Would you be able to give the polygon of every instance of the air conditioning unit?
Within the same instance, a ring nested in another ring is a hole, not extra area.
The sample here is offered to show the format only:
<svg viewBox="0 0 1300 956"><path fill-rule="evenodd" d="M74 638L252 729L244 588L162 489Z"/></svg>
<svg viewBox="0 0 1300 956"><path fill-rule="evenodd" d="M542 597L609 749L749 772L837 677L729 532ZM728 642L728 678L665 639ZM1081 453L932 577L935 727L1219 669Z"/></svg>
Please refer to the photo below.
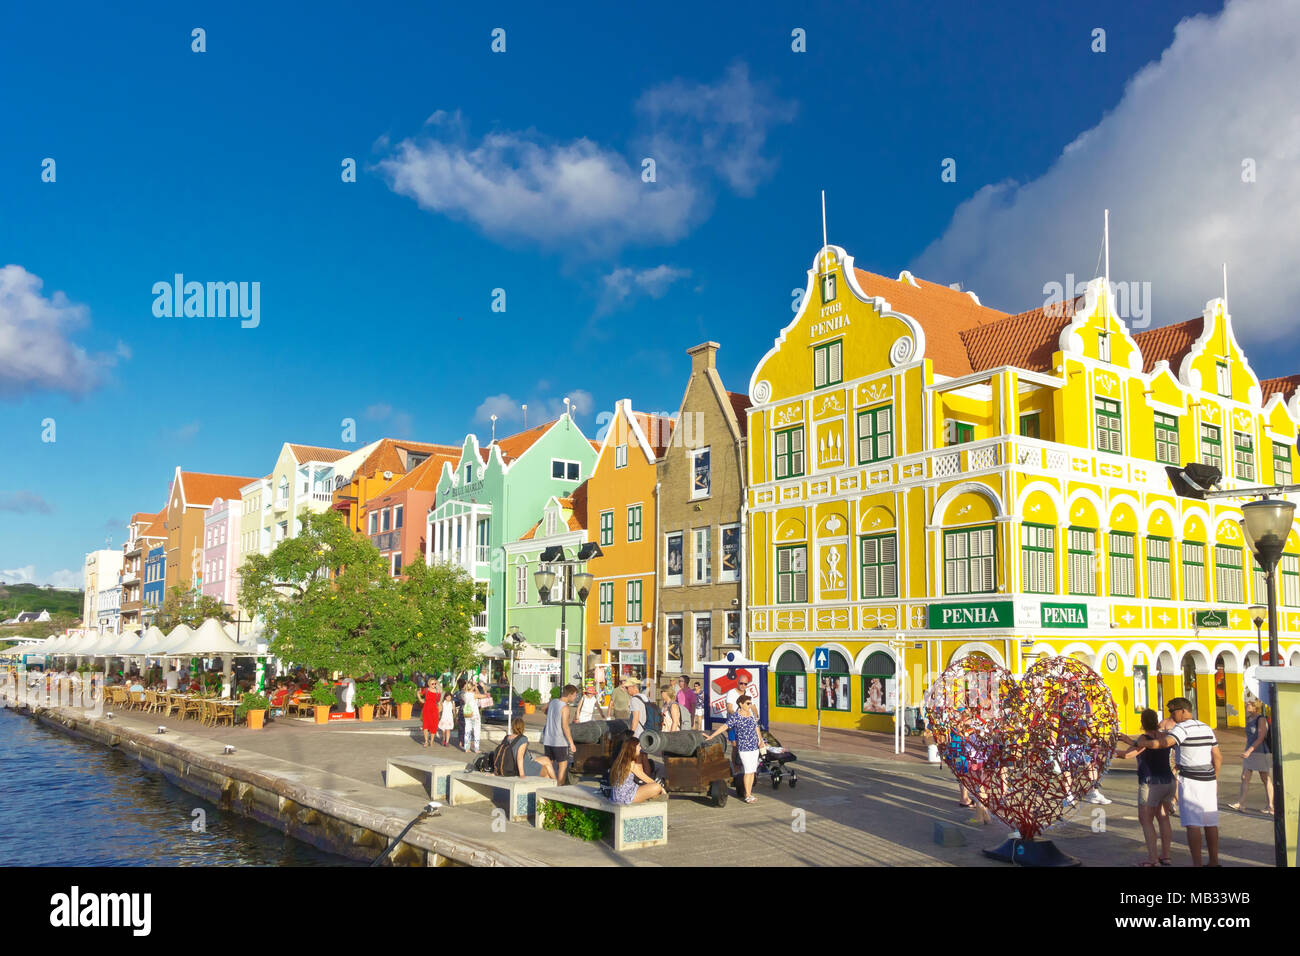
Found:
<svg viewBox="0 0 1300 956"><path fill-rule="evenodd" d="M384 480L392 480L393 474L390 470L386 470L383 474Z"/></svg>

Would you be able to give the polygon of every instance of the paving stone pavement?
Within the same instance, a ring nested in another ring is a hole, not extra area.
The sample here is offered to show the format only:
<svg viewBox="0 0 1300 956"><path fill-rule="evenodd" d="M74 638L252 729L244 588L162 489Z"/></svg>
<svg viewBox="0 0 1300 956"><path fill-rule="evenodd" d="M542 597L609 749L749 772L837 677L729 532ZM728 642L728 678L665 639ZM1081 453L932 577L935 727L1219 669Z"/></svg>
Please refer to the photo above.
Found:
<svg viewBox="0 0 1300 956"><path fill-rule="evenodd" d="M566 835L536 832L529 824L507 824L503 833L491 833L487 805L448 809L428 826L470 826L478 839L497 840L504 849L514 840L525 840L535 853L538 846L554 846L554 862L576 864L727 866L858 866L869 865L940 866L1005 866L980 853L1001 843L1009 831L998 822L982 828L969 823L971 811L956 806L957 788L946 767L925 763L918 737L908 741L916 752L896 759L889 736L845 734L845 740L823 733L823 750L804 737L806 728L777 727L781 742L797 753L798 787L773 790L766 777L758 777L755 805L732 798L720 809L702 798L674 797L669 802L669 844L617 855L609 848L582 847ZM163 722L181 733L234 745L249 756L260 754L301 765L345 791L357 783L380 787L389 755L422 752L468 760L456 747L423 749L418 721L340 722L317 726L308 720L280 718L261 730L198 727L192 722L127 713L117 718L150 729ZM1116 760L1103 785L1113 804L1104 807L1083 804L1047 834L1061 849L1091 866L1131 866L1146 856L1136 810L1136 778L1133 760ZM1221 860L1226 865L1272 865L1272 824L1270 816L1221 812ZM1240 732L1221 732L1225 762L1221 780L1221 804L1236 798L1241 746ZM932 839L936 820L956 826L967 840L964 846L939 846ZM1190 865L1183 832L1175 818L1173 856L1175 865ZM499 727L486 727L483 750L504 731ZM1256 783L1253 797L1258 807L1263 792ZM850 753L828 750L838 742Z"/></svg>

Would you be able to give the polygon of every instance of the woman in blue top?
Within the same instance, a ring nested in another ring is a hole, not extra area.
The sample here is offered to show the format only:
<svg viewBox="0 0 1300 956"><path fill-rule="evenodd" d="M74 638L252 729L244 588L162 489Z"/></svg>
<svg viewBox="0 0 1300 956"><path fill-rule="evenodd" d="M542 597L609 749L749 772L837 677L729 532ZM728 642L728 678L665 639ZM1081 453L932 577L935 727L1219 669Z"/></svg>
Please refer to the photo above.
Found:
<svg viewBox="0 0 1300 956"><path fill-rule="evenodd" d="M1263 715L1260 700L1252 698L1246 702L1247 717L1245 726L1247 746L1242 755L1243 759L1240 796L1238 802L1226 804L1229 808L1242 812L1247 810L1246 802L1251 771L1258 773L1264 785L1266 800L1265 814L1273 814L1273 786L1271 778L1272 764L1269 719Z"/></svg>
<svg viewBox="0 0 1300 956"><path fill-rule="evenodd" d="M756 797L752 794L754 778L760 755L767 748L762 740L757 717L754 712L752 702L748 696L742 695L736 700L736 712L728 716L725 724L706 737L706 741L725 732L734 732L736 751L740 759L743 774L744 788L743 798L746 803L756 803Z"/></svg>
<svg viewBox="0 0 1300 956"><path fill-rule="evenodd" d="M1148 859L1139 865L1147 867L1171 866L1170 847L1172 836L1170 814L1176 788L1170 762L1170 750L1141 749L1131 745L1128 750L1116 753L1120 758L1137 755L1139 791L1138 807L1139 819L1147 843ZM1144 737L1155 741L1160 735L1160 717L1153 709L1144 709L1140 717ZM1156 825L1158 825L1161 851L1157 856ZM1120 734L1120 740L1128 740Z"/></svg>

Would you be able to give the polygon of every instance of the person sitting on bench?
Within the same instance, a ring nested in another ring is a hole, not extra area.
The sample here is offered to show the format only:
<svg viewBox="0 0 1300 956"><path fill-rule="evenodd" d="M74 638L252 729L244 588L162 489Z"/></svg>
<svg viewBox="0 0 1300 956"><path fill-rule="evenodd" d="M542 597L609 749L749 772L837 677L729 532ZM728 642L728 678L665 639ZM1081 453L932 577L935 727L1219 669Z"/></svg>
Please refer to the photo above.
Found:
<svg viewBox="0 0 1300 956"><path fill-rule="evenodd" d="M554 765L548 756L536 756L528 751L528 739L525 734L525 723L523 719L516 717L511 724L511 732L498 746L493 755L493 773L502 776L555 778Z"/></svg>

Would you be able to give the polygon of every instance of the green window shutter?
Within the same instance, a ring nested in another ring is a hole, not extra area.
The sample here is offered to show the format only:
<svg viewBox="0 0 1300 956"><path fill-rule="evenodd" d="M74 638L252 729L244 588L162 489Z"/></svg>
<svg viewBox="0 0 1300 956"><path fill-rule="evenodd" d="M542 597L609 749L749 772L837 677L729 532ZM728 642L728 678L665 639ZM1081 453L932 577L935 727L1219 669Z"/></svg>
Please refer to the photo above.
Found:
<svg viewBox="0 0 1300 956"><path fill-rule="evenodd" d="M1273 446L1274 484L1290 484L1292 480L1291 458L1289 446L1274 441Z"/></svg>
<svg viewBox="0 0 1300 956"><path fill-rule="evenodd" d="M897 551L897 540L894 534L863 537L861 541L861 599L893 598L898 596Z"/></svg>
<svg viewBox="0 0 1300 956"><path fill-rule="evenodd" d="M1111 532L1109 536L1110 568L1110 595L1122 597L1135 597L1134 535L1122 532Z"/></svg>
<svg viewBox="0 0 1300 956"><path fill-rule="evenodd" d="M1021 528L1022 568L1022 589L1027 592L1038 593L1055 593L1055 529L1049 526L1030 524L1024 524Z"/></svg>
<svg viewBox="0 0 1300 956"><path fill-rule="evenodd" d="M1223 470L1223 459L1221 432L1218 427L1202 423L1200 428L1201 442L1201 462Z"/></svg>
<svg viewBox="0 0 1300 956"><path fill-rule="evenodd" d="M1095 405L1095 416L1097 443L1097 450L1119 454L1123 452L1122 417L1120 402L1098 398Z"/></svg>
<svg viewBox="0 0 1300 956"><path fill-rule="evenodd" d="M1170 570L1170 540L1165 538L1147 537L1147 597L1154 599L1170 599L1172 595L1172 586Z"/></svg>
<svg viewBox="0 0 1300 956"><path fill-rule="evenodd" d="M1183 578L1183 600L1189 602L1205 603L1205 544L1196 542L1184 542L1182 546Z"/></svg>
<svg viewBox="0 0 1300 956"><path fill-rule="evenodd" d="M1068 532L1067 548L1068 556L1068 585L1070 595L1096 595L1095 549L1096 534L1094 530L1070 528Z"/></svg>
<svg viewBox="0 0 1300 956"><path fill-rule="evenodd" d="M1247 433L1233 431L1234 445L1234 474L1238 479L1250 481L1254 479L1255 470L1254 465L1253 437Z"/></svg>
<svg viewBox="0 0 1300 956"><path fill-rule="evenodd" d="M1179 456L1178 419L1174 416L1156 413L1154 417L1155 423L1155 451L1157 460L1167 464L1180 464Z"/></svg>

